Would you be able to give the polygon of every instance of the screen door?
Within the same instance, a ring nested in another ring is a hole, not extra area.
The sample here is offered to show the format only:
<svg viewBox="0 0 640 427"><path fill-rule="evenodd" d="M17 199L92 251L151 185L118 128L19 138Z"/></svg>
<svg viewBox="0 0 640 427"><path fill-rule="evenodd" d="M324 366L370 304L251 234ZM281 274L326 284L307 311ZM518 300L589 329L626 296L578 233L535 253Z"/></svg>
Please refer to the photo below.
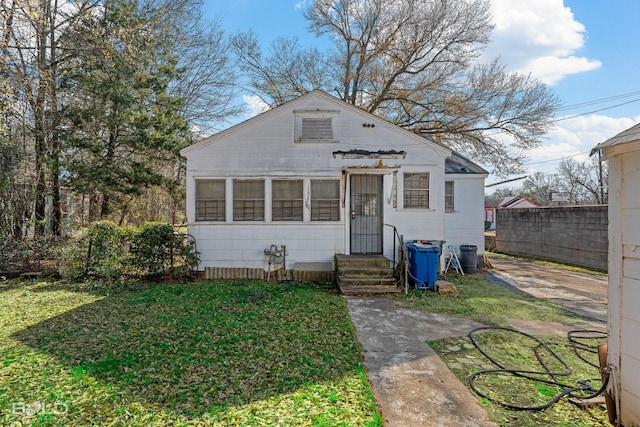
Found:
<svg viewBox="0 0 640 427"><path fill-rule="evenodd" d="M351 193L350 197L351 209L351 235L350 237L352 254L382 254L382 231L383 226L382 205L382 191L383 179L382 175L351 175Z"/></svg>

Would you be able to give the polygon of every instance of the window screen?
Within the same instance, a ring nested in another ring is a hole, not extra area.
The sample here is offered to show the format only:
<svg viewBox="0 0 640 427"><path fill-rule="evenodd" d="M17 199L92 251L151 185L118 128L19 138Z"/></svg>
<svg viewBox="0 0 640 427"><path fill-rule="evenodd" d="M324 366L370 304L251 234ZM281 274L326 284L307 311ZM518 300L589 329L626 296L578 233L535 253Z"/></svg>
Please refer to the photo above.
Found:
<svg viewBox="0 0 640 427"><path fill-rule="evenodd" d="M196 221L225 221L225 180L196 180Z"/></svg>
<svg viewBox="0 0 640 427"><path fill-rule="evenodd" d="M340 221L340 180L311 180L311 221Z"/></svg>
<svg viewBox="0 0 640 427"><path fill-rule="evenodd" d="M272 180L272 221L303 221L303 180Z"/></svg>
<svg viewBox="0 0 640 427"><path fill-rule="evenodd" d="M454 206L454 181L445 181L445 212L454 212L455 207Z"/></svg>
<svg viewBox="0 0 640 427"><path fill-rule="evenodd" d="M233 186L233 217L234 221L264 221L264 180L235 180Z"/></svg>
<svg viewBox="0 0 640 427"><path fill-rule="evenodd" d="M404 208L421 208L425 209L429 208L429 173L404 173L404 189L403 193L404 205L403 203Z"/></svg>

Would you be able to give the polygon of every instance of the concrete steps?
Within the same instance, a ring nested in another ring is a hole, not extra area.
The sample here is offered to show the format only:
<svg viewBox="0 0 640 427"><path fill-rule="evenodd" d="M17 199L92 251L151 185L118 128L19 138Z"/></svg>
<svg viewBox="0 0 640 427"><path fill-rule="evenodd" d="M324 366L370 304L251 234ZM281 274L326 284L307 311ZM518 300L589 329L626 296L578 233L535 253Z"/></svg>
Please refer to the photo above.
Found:
<svg viewBox="0 0 640 427"><path fill-rule="evenodd" d="M397 287L397 281L394 276L394 272L390 262L387 258L381 255L336 255L337 277L338 285L342 294L349 295L367 295L399 293L403 290Z"/></svg>

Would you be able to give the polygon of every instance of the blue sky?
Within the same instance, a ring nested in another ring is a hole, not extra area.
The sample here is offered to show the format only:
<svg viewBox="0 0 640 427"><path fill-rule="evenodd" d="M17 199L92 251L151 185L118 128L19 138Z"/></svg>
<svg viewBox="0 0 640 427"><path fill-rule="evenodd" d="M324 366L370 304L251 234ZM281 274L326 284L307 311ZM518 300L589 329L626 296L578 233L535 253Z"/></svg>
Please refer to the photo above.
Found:
<svg viewBox="0 0 640 427"><path fill-rule="evenodd" d="M548 134L541 147L531 151L526 165L529 173L539 171L550 172L566 157L585 162L592 147L640 121L640 80L637 76L640 69L640 27L636 24L640 13L640 0L492 0L492 16L496 26L492 37L493 41L485 53L488 59L499 55L511 70L528 73L549 85L566 106L557 112L556 128ZM303 45L319 44L314 35L307 32L307 24L302 15L302 8L308 0L236 0L224 2L205 1L205 16L211 18L218 17L224 29L229 33L252 30L260 36L265 47L278 36L298 36ZM246 98L249 108L254 108L251 98ZM490 176L486 183L494 182L498 179Z"/></svg>

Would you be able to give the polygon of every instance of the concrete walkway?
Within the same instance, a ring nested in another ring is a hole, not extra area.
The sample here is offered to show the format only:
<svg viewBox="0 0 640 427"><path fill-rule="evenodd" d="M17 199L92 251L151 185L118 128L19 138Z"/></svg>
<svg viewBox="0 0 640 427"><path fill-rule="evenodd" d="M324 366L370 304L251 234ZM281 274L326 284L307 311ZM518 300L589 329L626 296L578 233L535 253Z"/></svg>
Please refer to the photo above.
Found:
<svg viewBox="0 0 640 427"><path fill-rule="evenodd" d="M468 389L454 375L447 366L429 346L427 341L449 337L464 336L471 330L482 325L474 321L415 311L399 307L393 299L385 297L345 297L357 337L363 348L365 365L377 403L387 426L410 427L425 427L436 426L447 427L458 426L473 427L496 426Z"/></svg>
<svg viewBox="0 0 640 427"><path fill-rule="evenodd" d="M464 337L473 329L481 325L475 321L416 311L400 307L395 299L384 297L345 297L357 337L363 348L364 361L376 400L386 425L402 427L458 426L473 427L496 426L466 386L456 378L447 366L426 342L443 338ZM550 300L592 320L586 323L593 328L606 331L607 305L607 275L571 271L512 258L494 256L489 259L493 267L487 274L488 278L515 287L536 297ZM583 329L585 325L567 325L551 322L514 320L513 328L539 335L565 335L569 329Z"/></svg>
<svg viewBox="0 0 640 427"><path fill-rule="evenodd" d="M492 275L496 278L503 280L523 291L536 297L549 300L562 306L578 314L603 322L607 322L607 305L608 275L599 273L579 272L535 263L515 258L499 256L489 256L492 267L489 271L488 278Z"/></svg>

